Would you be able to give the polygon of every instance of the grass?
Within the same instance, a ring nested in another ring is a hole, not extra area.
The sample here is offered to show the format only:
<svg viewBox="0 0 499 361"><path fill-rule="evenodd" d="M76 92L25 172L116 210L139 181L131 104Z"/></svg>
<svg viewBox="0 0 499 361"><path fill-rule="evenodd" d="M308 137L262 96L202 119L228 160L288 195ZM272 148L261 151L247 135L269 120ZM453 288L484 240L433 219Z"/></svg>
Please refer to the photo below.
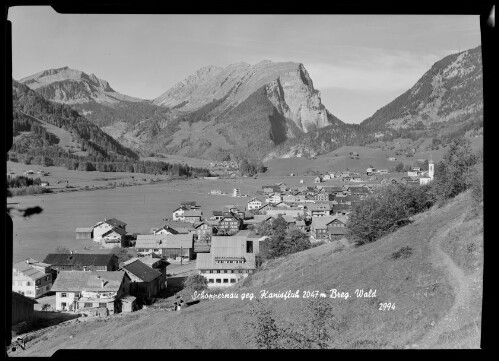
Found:
<svg viewBox="0 0 499 361"><path fill-rule="evenodd" d="M429 330L431 322L438 322L453 305L454 295L448 276L431 262L432 256L431 240L441 235L446 226L470 208L469 194L452 201L440 209L433 209L419 217L411 224L373 243L357 248L346 247L341 253L334 253L335 245L327 244L271 262L263 270L251 276L248 286L238 284L227 290L240 293L253 293L258 298L261 290L277 291L314 290L325 292L334 288L350 294L350 299L329 299L340 330L335 336L335 343L337 348L402 348L415 343ZM237 299L202 301L179 312L166 312L162 310L144 310L128 316L116 316L107 321L76 325L50 331L47 342L30 345L23 355L49 355L61 348L163 349L172 348L246 348L254 346L245 329L240 326L250 320L249 311L253 301ZM280 299L267 300L280 322L303 323L305 298L284 300ZM448 337L448 343L458 346L477 338L475 326L442 337ZM409 246L412 250L411 257L390 261L391 254ZM376 298L355 298L355 289L376 290ZM395 310L379 311L379 302L395 302ZM473 315L481 311L481 305L472 304L473 309L466 312ZM69 332L77 336L70 340L67 336ZM140 333L132 332L139 329Z"/></svg>

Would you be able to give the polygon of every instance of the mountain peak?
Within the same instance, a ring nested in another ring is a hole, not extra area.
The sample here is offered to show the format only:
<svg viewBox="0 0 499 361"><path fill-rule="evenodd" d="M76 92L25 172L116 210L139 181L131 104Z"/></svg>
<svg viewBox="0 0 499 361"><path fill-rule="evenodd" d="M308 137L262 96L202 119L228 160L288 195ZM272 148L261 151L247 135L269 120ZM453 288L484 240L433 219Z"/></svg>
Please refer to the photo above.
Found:
<svg viewBox="0 0 499 361"><path fill-rule="evenodd" d="M30 76L20 79L19 82L24 84L34 90L38 91L49 100L68 104L83 103L94 101L101 103L116 103L120 101L141 101L141 99L133 98L119 93L114 90L107 81L99 78L93 72L90 75L80 70L65 67L45 70Z"/></svg>

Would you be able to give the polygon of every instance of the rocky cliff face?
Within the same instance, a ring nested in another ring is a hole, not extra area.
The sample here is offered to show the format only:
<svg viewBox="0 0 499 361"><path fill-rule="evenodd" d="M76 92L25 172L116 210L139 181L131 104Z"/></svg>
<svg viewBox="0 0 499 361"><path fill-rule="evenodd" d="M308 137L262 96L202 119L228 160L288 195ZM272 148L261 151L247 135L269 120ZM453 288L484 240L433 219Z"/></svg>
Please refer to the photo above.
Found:
<svg viewBox="0 0 499 361"><path fill-rule="evenodd" d="M64 67L62 68L46 70L24 78L18 81L28 86L42 95L45 99L61 103L70 104L80 104L94 102L104 104L115 104L124 101L134 102L143 100L124 95L115 91L111 87L107 81L98 78L93 74L89 75L81 71Z"/></svg>
<svg viewBox="0 0 499 361"><path fill-rule="evenodd" d="M426 129L439 123L443 123L448 121L461 123L483 118L483 84L481 50L481 46L456 54L450 55L435 63L412 88L378 111L372 116L361 123L362 126L371 129Z"/></svg>
<svg viewBox="0 0 499 361"><path fill-rule="evenodd" d="M215 117L228 112L243 102L252 94L262 87L264 87L269 100L283 117L294 122L295 129L306 133L311 128L321 128L332 124L325 108L321 101L319 92L314 89L312 80L303 65L289 62L285 63L275 63L268 61L263 61L253 66L245 63L234 64L222 69L217 67L204 67L157 98L153 100L153 104L170 107L187 112L196 111L218 99L219 103L210 113ZM290 130L286 136L291 137L296 135Z"/></svg>

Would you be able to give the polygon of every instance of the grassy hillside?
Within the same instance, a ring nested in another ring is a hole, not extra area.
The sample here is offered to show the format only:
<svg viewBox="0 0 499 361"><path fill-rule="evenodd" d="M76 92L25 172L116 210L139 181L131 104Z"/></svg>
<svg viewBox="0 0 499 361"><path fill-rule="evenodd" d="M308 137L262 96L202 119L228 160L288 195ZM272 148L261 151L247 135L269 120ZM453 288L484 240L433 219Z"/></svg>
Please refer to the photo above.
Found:
<svg viewBox="0 0 499 361"><path fill-rule="evenodd" d="M343 247L333 244L324 245L275 261L262 271L234 287L233 292L255 293L255 300L242 299L204 301L178 312L167 312L163 310L144 310L128 315L118 315L106 320L100 320L59 327L32 341L22 355L49 356L61 348L129 349L134 348L255 348L247 323L251 318L249 311L263 289L273 291L317 290L328 293L333 288L350 294L350 299L327 298L333 309L338 329L333 341L336 348L478 348L480 340L480 323L482 288L483 246L482 216L472 211L470 193L459 196L448 204L417 216L413 223L378 241L359 248ZM278 323L298 323L303 321L305 299L268 299L263 301L275 312ZM376 290L376 298L355 298L355 289ZM395 303L395 310L379 311L379 302ZM397 252L403 247L410 247L410 252L397 258Z"/></svg>

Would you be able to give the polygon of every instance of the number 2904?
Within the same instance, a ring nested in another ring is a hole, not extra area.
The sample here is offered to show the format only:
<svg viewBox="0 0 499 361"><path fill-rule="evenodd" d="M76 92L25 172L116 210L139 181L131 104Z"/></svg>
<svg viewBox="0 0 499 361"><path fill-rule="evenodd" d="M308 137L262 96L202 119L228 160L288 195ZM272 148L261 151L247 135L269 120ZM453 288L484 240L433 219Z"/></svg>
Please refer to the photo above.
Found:
<svg viewBox="0 0 499 361"><path fill-rule="evenodd" d="M395 310L395 303L387 302L389 303L379 303L379 310L384 311Z"/></svg>

